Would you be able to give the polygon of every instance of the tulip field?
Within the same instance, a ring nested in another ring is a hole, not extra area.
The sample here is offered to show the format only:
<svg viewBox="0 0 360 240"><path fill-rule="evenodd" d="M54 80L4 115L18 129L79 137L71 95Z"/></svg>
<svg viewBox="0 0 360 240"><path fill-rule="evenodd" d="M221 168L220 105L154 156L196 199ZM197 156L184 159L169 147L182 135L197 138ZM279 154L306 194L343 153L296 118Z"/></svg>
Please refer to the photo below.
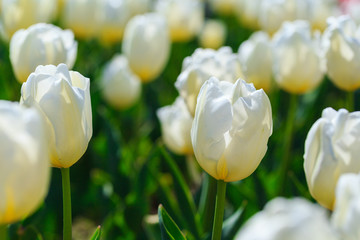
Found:
<svg viewBox="0 0 360 240"><path fill-rule="evenodd" d="M298 240L360 240L360 147L360 0L0 0L0 240L144 240Z"/></svg>

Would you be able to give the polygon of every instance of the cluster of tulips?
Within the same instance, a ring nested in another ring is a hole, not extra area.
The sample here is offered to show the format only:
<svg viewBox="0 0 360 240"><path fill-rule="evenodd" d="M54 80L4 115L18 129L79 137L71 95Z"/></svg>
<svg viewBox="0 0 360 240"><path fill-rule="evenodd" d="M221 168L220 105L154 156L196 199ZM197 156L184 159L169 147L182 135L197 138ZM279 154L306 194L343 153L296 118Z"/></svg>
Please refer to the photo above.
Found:
<svg viewBox="0 0 360 240"><path fill-rule="evenodd" d="M272 94L280 89L290 94L290 101L286 119L279 175L279 188L278 195L282 195L289 175L299 96L316 90L324 79L328 79L338 88L347 92L346 106L342 109L324 108L321 117L312 126L306 137L303 168L309 192L317 204L300 197L289 199L278 197L267 203L263 210L253 216L233 234L233 238L241 240L344 239L360 239L360 233L356 225L360 218L360 162L357 158L360 153L360 112L355 111L355 92L360 86L360 17L354 9L360 8L358 1L308 0L169 0L82 0L16 0L0 0L0 32L4 42L8 43L9 57L14 75L22 87L19 102L0 100L0 220L0 240L9 238L9 225L22 220L34 213L46 198L51 178L51 167L61 169L63 194L63 239L72 239L72 210L71 206L70 169L85 153L93 134L93 117L90 89L90 79L73 70L78 57L78 43L94 38L105 48L121 42L121 53L114 53L111 60L105 64L99 76L98 87L104 100L117 111L128 109L138 102L142 94L142 85L157 80L167 66L174 43L197 41L200 47L182 61L181 71L172 79L178 95L173 104L159 108L156 113L159 120L164 144L173 154L187 156L194 180L206 192L202 230L196 219L188 225L191 229L181 229L161 205L157 220L163 239L221 239L227 234L223 226L227 184L246 179L256 170L267 152L269 139L273 132ZM241 24L255 31L238 46L238 52L234 53L231 47L225 46L227 30L223 21L206 19L207 7L221 15L235 15ZM91 239L100 239L100 228ZM205 173L201 175L194 158ZM192 198L184 192L184 199Z"/></svg>

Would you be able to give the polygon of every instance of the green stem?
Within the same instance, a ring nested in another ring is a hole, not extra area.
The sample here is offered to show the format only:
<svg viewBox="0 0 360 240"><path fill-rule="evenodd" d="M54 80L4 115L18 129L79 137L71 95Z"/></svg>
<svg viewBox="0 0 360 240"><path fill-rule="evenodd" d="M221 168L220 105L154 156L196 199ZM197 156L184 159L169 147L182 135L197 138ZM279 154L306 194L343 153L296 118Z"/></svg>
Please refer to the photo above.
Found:
<svg viewBox="0 0 360 240"><path fill-rule="evenodd" d="M212 222L214 217L216 194L216 188L217 180L212 177L209 174L205 173L204 178L202 191L201 195L200 204L199 210L201 214L201 223L202 221L203 232L210 232L212 228Z"/></svg>
<svg viewBox="0 0 360 240"><path fill-rule="evenodd" d="M352 91L350 91L345 94L347 94L346 98L347 96L347 109L349 112L353 112L355 110L354 107L354 92Z"/></svg>
<svg viewBox="0 0 360 240"><path fill-rule="evenodd" d="M224 210L226 191L226 182L222 181L223 180L218 180L217 183L217 193L216 198L215 211L213 229L212 236L212 240L221 240L222 227L223 223Z"/></svg>
<svg viewBox="0 0 360 240"><path fill-rule="evenodd" d="M7 225L0 225L0 239L5 240L9 239L8 238L8 236Z"/></svg>
<svg viewBox="0 0 360 240"><path fill-rule="evenodd" d="M285 189L285 185L287 181L287 176L289 165L290 158L290 154L292 143L294 127L297 105L297 95L293 94L291 94L290 98L290 102L285 131L284 140L283 157L280 172L280 182L279 195L284 195Z"/></svg>
<svg viewBox="0 0 360 240"><path fill-rule="evenodd" d="M62 179L63 199L63 240L71 240L72 238L72 223L71 204L71 198L70 177L70 169L68 168L61 168Z"/></svg>

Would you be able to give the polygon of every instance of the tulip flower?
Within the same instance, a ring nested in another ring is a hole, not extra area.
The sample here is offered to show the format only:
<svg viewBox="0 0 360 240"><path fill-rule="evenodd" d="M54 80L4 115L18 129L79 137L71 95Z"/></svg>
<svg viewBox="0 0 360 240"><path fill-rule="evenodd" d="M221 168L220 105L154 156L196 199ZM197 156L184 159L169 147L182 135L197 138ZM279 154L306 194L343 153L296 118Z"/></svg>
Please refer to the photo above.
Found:
<svg viewBox="0 0 360 240"><path fill-rule="evenodd" d="M155 13L150 13L133 17L128 23L125 29L123 42L122 45L122 51L129 61L129 65L133 72L139 76L143 82L148 82L154 80L161 73L165 66L169 57L170 45L169 33L168 33L166 21L164 17Z"/></svg>
<svg viewBox="0 0 360 240"><path fill-rule="evenodd" d="M285 22L279 31L274 35L273 42L273 70L276 82L278 83L280 87L289 92L295 94L302 94L312 90L320 84L324 74L324 68L318 44L315 38L311 36L311 31L309 23L304 21L299 20L294 22Z"/></svg>
<svg viewBox="0 0 360 240"><path fill-rule="evenodd" d="M252 1L244 0L245 1L238 0L239 1L236 1L235 7L234 9L237 17L242 23L242 24L248 28L254 29L258 29L259 27L259 20L260 8L259 8L264 0L250 0Z"/></svg>
<svg viewBox="0 0 360 240"><path fill-rule="evenodd" d="M336 198L334 210L332 216L332 224L342 237L341 239L356 240L360 238L360 231L357 226L360 220L360 207L359 209L360 193L359 189L360 187L360 175L352 173L341 174L336 187Z"/></svg>
<svg viewBox="0 0 360 240"><path fill-rule="evenodd" d="M302 239L331 240L338 240L336 234L330 225L327 212L319 206L301 198L287 199L279 197L270 201L261 212L256 213L253 217L250 218L240 230L235 238L237 240L298 240Z"/></svg>
<svg viewBox="0 0 360 240"><path fill-rule="evenodd" d="M121 109L127 108L131 106L139 99L141 91L141 82L139 78L133 73L128 64L128 60L122 55L115 55L105 67L103 73L101 77L102 92L105 99L108 103L116 108Z"/></svg>
<svg viewBox="0 0 360 240"><path fill-rule="evenodd" d="M268 92L270 89L272 77L272 49L270 40L269 35L265 32L260 31L252 34L249 39L243 42L240 46L238 52L239 58L242 65L245 77L247 82L252 82L257 89L261 88Z"/></svg>
<svg viewBox="0 0 360 240"><path fill-rule="evenodd" d="M316 201L323 206L329 209L333 209L335 197L335 188L341 174L348 173L356 173L360 171L360 162L357 160L360 155L360 112L354 112L350 113L344 109L337 111L331 108L326 108L322 113L322 117L316 121L309 131L305 142L304 165L306 180L311 194Z"/></svg>
<svg viewBox="0 0 360 240"><path fill-rule="evenodd" d="M194 37L200 32L204 19L204 5L200 1L186 0L158 0L155 6L156 12L162 15L167 19L171 40L174 42L185 42L190 40Z"/></svg>
<svg viewBox="0 0 360 240"><path fill-rule="evenodd" d="M313 29L317 29L321 31L325 30L327 25L326 20L330 17L339 15L340 11L339 7L338 6L338 1L334 0L312 0L311 3L311 16L310 21L313 28Z"/></svg>
<svg viewBox="0 0 360 240"><path fill-rule="evenodd" d="M65 64L61 64L57 66L50 65L44 66L38 66L35 71L22 86L21 91L21 104L28 106L35 106L42 112L47 121L51 138L49 139L52 157L51 162L54 167L64 168L68 168L78 161L85 151L92 135L92 118L90 96L90 84L89 79L74 71L69 71Z"/></svg>
<svg viewBox="0 0 360 240"><path fill-rule="evenodd" d="M331 81L340 89L348 91L354 91L360 87L360 42L355 35L357 26L349 16L340 16L342 17L328 19L328 26L323 35L322 43L324 50L327 69L327 73Z"/></svg>
<svg viewBox="0 0 360 240"><path fill-rule="evenodd" d="M38 23L26 29L22 29L16 32L13 36L10 43L10 58L14 72L18 81L22 83L26 81L30 74L35 70L38 65L42 65L53 64L57 65L61 63L67 64L69 68L72 68L75 62L77 54L77 43L74 39L73 33L69 30L63 30L56 26L50 24Z"/></svg>
<svg viewBox="0 0 360 240"><path fill-rule="evenodd" d="M211 7L214 11L224 15L231 15L234 11L234 7L236 3L236 1L240 1L238 0L209 0L210 5Z"/></svg>
<svg viewBox="0 0 360 240"><path fill-rule="evenodd" d="M172 105L163 107L157 110L157 115L160 121L163 138L165 145L172 151L177 154L192 154L193 152L191 143L190 132L193 119L191 115L188 110L184 101L181 97L178 97Z"/></svg>
<svg viewBox="0 0 360 240"><path fill-rule="evenodd" d="M130 11L132 16L141 15L139 14L144 14L150 11L152 6L152 0L124 0L129 3L130 8L129 11Z"/></svg>
<svg viewBox="0 0 360 240"><path fill-rule="evenodd" d="M31 108L27 109L16 103L0 100L0 152L1 156L0 161L0 226L22 220L36 210L42 202L47 194L50 177L50 163L46 130L44 121L39 112L35 109Z"/></svg>
<svg viewBox="0 0 360 240"><path fill-rule="evenodd" d="M9 40L16 31L23 28L27 28L34 24L43 22L48 23L52 21L55 15L57 7L57 0L2 0L1 4L0 21L0 29L5 36L4 37Z"/></svg>
<svg viewBox="0 0 360 240"><path fill-rule="evenodd" d="M226 25L222 22L218 20L206 20L203 26L199 36L199 43L202 48L208 48L217 49L221 47L224 43L226 38Z"/></svg>
<svg viewBox="0 0 360 240"><path fill-rule="evenodd" d="M216 51L211 49L196 49L193 55L184 59L182 68L182 72L177 79L175 85L181 95L184 99L191 114L194 115L198 94L203 83L212 76L216 77L219 79L229 82L234 83L238 78L243 77L240 62L237 56L232 51L230 47L223 47Z"/></svg>

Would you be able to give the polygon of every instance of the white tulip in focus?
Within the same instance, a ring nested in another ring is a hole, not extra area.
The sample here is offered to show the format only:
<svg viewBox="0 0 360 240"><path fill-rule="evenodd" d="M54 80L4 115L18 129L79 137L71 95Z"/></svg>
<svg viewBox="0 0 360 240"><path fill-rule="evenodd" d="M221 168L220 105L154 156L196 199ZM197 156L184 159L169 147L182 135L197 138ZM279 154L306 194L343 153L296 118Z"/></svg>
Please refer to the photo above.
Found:
<svg viewBox="0 0 360 240"><path fill-rule="evenodd" d="M263 210L250 218L240 230L235 238L237 240L302 240L306 239L311 240L338 240L336 234L331 227L326 210L318 205L301 198L287 199L279 197L268 202Z"/></svg>
<svg viewBox="0 0 360 240"><path fill-rule="evenodd" d="M294 22L285 22L277 33L273 36L273 71L275 79L279 86L290 93L297 94L302 94L312 90L320 84L324 74L324 65L319 48L319 41L311 35L311 29L309 23L301 20L298 20Z"/></svg>
<svg viewBox="0 0 360 240"><path fill-rule="evenodd" d="M0 19L1 23L0 23L3 33L9 41L11 37L18 29L27 28L32 25L36 23L45 22L51 22L54 18L56 14L57 0L3 0L0 2L1 6Z"/></svg>
<svg viewBox="0 0 360 240"><path fill-rule="evenodd" d="M226 38L226 26L222 21L209 19L205 21L199 36L199 43L202 48L208 48L217 49L221 47L224 43Z"/></svg>
<svg viewBox="0 0 360 240"><path fill-rule="evenodd" d="M164 17L155 13L147 13L149 14L140 15L133 17L128 23L125 29L123 42L122 45L122 51L129 61L129 65L135 74L139 76L143 82L148 82L154 80L163 70L168 60L170 49L170 42L167 24Z"/></svg>
<svg viewBox="0 0 360 240"><path fill-rule="evenodd" d="M43 120L38 111L25 108L16 103L0 100L0 156L0 221L0 225L4 225L22 220L37 209L46 196L48 189L50 177L50 162L48 148L48 144L46 138L46 129Z"/></svg>
<svg viewBox="0 0 360 240"><path fill-rule="evenodd" d="M324 31L327 25L326 21L328 20L326 19L332 16L336 16L340 14L340 10L338 6L338 1L336 0L312 0L311 5L311 24L314 29L318 29L322 31Z"/></svg>
<svg viewBox="0 0 360 240"><path fill-rule="evenodd" d="M185 42L190 40L198 34L201 29L204 19L204 4L197 0L158 0L155 6L156 12L162 15L167 19L171 40L174 42Z"/></svg>
<svg viewBox="0 0 360 240"><path fill-rule="evenodd" d="M213 10L218 13L226 15L231 15L234 11L234 7L236 3L236 1L240 1L238 0L209 0L210 5Z"/></svg>
<svg viewBox="0 0 360 240"><path fill-rule="evenodd" d="M133 73L129 67L127 59L122 55L116 55L105 67L101 79L101 83L103 90L103 95L107 102L113 106L119 109L123 109L127 108L131 106L139 99L141 91L141 82L139 78Z"/></svg>
<svg viewBox="0 0 360 240"><path fill-rule="evenodd" d="M172 151L177 154L192 154L193 152L191 141L190 133L193 119L191 115L188 111L184 100L179 96L172 105L163 107L157 110L157 115L160 121L161 125L162 134L165 145Z"/></svg>
<svg viewBox="0 0 360 240"><path fill-rule="evenodd" d="M240 46L238 52L239 57L244 73L247 82L252 82L257 89L263 88L266 92L270 90L272 77L272 54L271 41L269 35L265 32L260 31L252 34L249 39L243 42Z"/></svg>
<svg viewBox="0 0 360 240"><path fill-rule="evenodd" d="M56 26L50 24L38 23L26 29L22 29L16 32L13 36L10 43L10 58L14 72L18 81L21 82L25 82L29 75L35 70L38 65L42 65L53 64L57 65L61 63L67 64L69 68L72 68L75 62L77 54L77 43L74 39L74 34L69 30L63 30Z"/></svg>
<svg viewBox="0 0 360 240"><path fill-rule="evenodd" d="M304 164L305 175L310 192L314 199L323 206L329 209L333 209L335 196L335 190L338 179L342 173L356 173L360 171L360 161L358 161L360 154L360 112L354 112L350 113L344 109L337 111L331 108L325 108L322 113L322 117L315 122L308 133L305 143Z"/></svg>
<svg viewBox="0 0 360 240"><path fill-rule="evenodd" d="M99 36L102 41L106 43L110 43L120 42L123 36L123 32L128 21L131 17L130 7L130 3L126 0L102 0L98 1L98 5L97 12L99 15Z"/></svg>
<svg viewBox="0 0 360 240"><path fill-rule="evenodd" d="M100 16L101 12L98 8L98 4L99 0L65 0L63 11L62 18L64 24L66 28L70 28L74 33L77 38L85 39L89 39L94 37L98 34L99 30Z"/></svg>
<svg viewBox="0 0 360 240"><path fill-rule="evenodd" d="M57 66L52 65L42 66L38 66L35 71L22 86L21 91L21 104L28 106L34 106L39 109L46 119L49 131L49 140L51 152L51 162L54 167L68 168L79 160L86 150L92 134L92 118L90 92L90 81L79 73L73 71L69 71L65 64L61 64Z"/></svg>
<svg viewBox="0 0 360 240"><path fill-rule="evenodd" d="M360 230L358 227L360 220L360 174L348 173L340 176L336 188L336 198L334 210L332 216L332 223L335 228L341 233L342 239L351 240L356 240L360 239Z"/></svg>
<svg viewBox="0 0 360 240"><path fill-rule="evenodd" d="M239 78L243 78L240 62L236 54L233 53L230 47L223 47L218 50L208 49L196 49L192 56L184 58L182 72L177 79L175 85L179 92L185 101L191 114L194 115L198 94L203 83L211 77L213 76L224 81L234 83Z"/></svg>
<svg viewBox="0 0 360 240"><path fill-rule="evenodd" d="M191 131L191 138L194 151L197 160L200 166L209 174L217 180L222 180L226 182L237 181L248 177L258 166L267 151L267 143L269 138L272 133L272 114L270 102L267 96L263 90L256 90L252 84L248 84L243 80L239 79L235 84L217 79L213 77L204 83L201 89L198 97L195 115Z"/></svg>
<svg viewBox="0 0 360 240"><path fill-rule="evenodd" d="M311 8L311 4L310 0L264 0L260 6L259 20L260 28L265 31L271 34L275 33L281 26L283 22L288 21L292 21L300 19L309 20L311 15L310 16Z"/></svg>
<svg viewBox="0 0 360 240"><path fill-rule="evenodd" d="M356 32L356 24L349 16L342 16L341 17L328 19L328 26L323 35L322 43L324 50L327 69L327 73L331 81L340 89L348 91L354 91L360 87L360 40L356 38L355 34Z"/></svg>

